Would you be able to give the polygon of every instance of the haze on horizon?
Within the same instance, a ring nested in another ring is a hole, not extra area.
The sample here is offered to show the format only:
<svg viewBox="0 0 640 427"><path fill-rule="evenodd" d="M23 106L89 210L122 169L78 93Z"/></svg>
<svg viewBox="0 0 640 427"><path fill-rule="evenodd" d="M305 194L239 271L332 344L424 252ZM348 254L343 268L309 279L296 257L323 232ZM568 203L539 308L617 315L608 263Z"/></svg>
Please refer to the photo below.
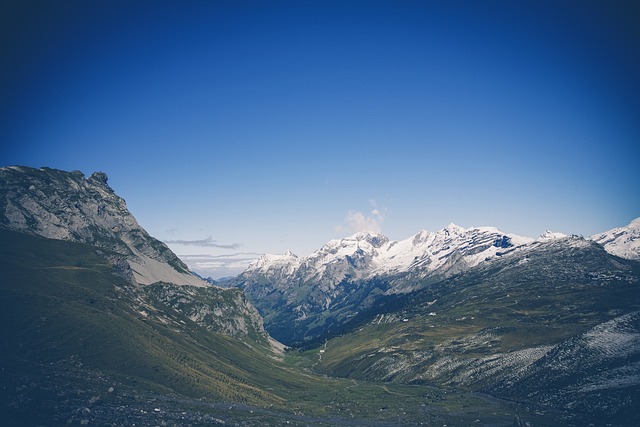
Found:
<svg viewBox="0 0 640 427"><path fill-rule="evenodd" d="M535 237L547 229L586 236L628 223L640 215L640 27L640 12L635 2L472 2L363 1L341 2L273 1L155 2L9 1L0 6L0 108L1 166L22 165L108 173L110 186L123 197L142 226L193 264L209 265L195 271L215 277L236 273L259 254L291 251L306 256L329 240L364 230L378 231L397 241L424 229L436 231L453 222L463 227L495 226L509 233Z"/></svg>

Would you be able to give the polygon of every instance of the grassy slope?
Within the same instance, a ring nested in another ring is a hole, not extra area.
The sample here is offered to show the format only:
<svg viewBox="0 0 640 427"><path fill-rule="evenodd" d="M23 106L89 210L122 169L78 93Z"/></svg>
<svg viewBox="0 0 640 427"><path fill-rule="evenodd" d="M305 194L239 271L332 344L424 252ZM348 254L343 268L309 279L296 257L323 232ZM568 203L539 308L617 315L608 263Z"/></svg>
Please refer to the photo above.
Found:
<svg viewBox="0 0 640 427"><path fill-rule="evenodd" d="M3 273L0 304L3 329L2 354L7 363L39 363L44 364L79 361L87 368L103 370L130 377L131 381L145 381L154 385L159 389L169 389L188 395L210 394L222 398L258 403L276 403L282 399L263 391L249 380L254 372L263 370L269 373L268 362L241 343L220 335L205 333L193 324L179 332L153 319L147 320L134 309L128 284L111 273L111 266L90 246L21 235L1 230L3 243L0 258Z"/></svg>
<svg viewBox="0 0 640 427"><path fill-rule="evenodd" d="M0 229L0 323L2 327L0 338L0 399L2 416L14 416L15 425L63 424L93 417L92 424L118 424L155 425L172 417L179 420L185 412L199 414L196 420L212 420L211 416L232 422L240 421L249 425L280 424L287 420L295 425L414 425L423 421L468 424L479 418L494 425L510 425L519 416L534 420L547 419L526 409L478 396L442 389L367 383L321 377L311 374L302 366L306 362L296 352L278 360L258 342L251 347L240 340L209 332L176 311L165 313L177 322L168 323L152 316L143 316L136 305L145 294L113 274L113 268L91 246L30 236ZM138 407L158 399L165 401L162 415ZM85 413L82 407L99 398L102 404ZM119 393L111 395L104 390L114 384ZM237 407L222 402L246 405Z"/></svg>

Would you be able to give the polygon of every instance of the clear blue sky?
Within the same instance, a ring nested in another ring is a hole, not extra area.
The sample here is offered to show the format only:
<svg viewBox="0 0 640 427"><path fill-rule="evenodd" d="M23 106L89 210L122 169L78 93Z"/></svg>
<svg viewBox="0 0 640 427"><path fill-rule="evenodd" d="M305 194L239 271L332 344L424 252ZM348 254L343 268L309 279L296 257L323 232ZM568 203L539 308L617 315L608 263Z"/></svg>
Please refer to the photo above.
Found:
<svg viewBox="0 0 640 427"><path fill-rule="evenodd" d="M403 239L423 229L435 231L453 222L465 227L491 225L513 233L534 237L546 229L588 235L627 223L640 214L640 14L635 1L437 1L289 1L250 2L232 1L143 2L85 1L7 1L0 6L0 163L107 173L116 192L126 199L129 209L152 235L170 243L197 271L218 276L234 272L258 253L291 251L306 256L328 240L365 228L377 229L393 239Z"/></svg>

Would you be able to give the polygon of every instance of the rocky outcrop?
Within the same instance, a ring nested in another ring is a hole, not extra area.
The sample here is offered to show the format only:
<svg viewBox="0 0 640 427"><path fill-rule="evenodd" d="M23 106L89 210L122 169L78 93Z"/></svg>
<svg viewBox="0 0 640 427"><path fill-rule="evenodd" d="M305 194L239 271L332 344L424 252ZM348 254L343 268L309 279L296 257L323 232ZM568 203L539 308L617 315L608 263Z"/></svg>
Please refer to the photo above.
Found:
<svg viewBox="0 0 640 427"><path fill-rule="evenodd" d="M270 337L264 329L262 318L254 307L248 303L244 294L241 290L235 289L206 288L186 286L178 286L173 284L160 282L144 288L151 306L161 310L156 313L168 313L172 310L177 311L208 331L224 334L247 342L258 343L277 352L281 352L285 347ZM247 336L250 340L244 340Z"/></svg>
<svg viewBox="0 0 640 427"><path fill-rule="evenodd" d="M144 285L162 281L186 285L207 286L206 283L189 272L188 268L165 244L150 236L137 222L127 208L125 201L115 193L108 183L108 176L103 172L97 172L87 178L79 171L68 172L47 168L37 169L19 166L0 168L0 226L13 230L49 238L86 243L118 253L126 258L136 282Z"/></svg>

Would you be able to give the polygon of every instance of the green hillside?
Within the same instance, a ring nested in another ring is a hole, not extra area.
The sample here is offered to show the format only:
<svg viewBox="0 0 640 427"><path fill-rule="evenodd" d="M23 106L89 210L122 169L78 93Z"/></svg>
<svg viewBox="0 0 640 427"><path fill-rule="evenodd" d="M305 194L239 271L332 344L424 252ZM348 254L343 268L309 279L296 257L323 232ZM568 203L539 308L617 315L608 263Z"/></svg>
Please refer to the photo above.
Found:
<svg viewBox="0 0 640 427"><path fill-rule="evenodd" d="M282 399L263 391L249 379L256 370L270 371L264 356L243 343L218 334L208 333L178 312L165 311L162 318L146 312L147 289L134 286L114 274L109 263L90 246L28 236L3 230L1 263L3 274L0 300L3 331L3 361L15 364L79 364L88 369L98 369L152 384L159 390L171 390L188 395L207 394L222 398L253 403L279 403ZM164 317L176 317L184 326L178 329Z"/></svg>
<svg viewBox="0 0 640 427"><path fill-rule="evenodd" d="M4 425L206 425L227 423L243 425L416 425L427 421L467 425L480 418L485 425L511 425L518 419L553 421L563 426L556 414L535 414L532 409L480 395L433 387L384 384L328 378L309 373L297 352L278 354L264 337L255 331L235 338L215 331L216 323L188 314L203 304L229 310L239 291L188 287L174 290L169 283L142 287L130 283L104 250L87 245L37 237L0 229L0 323L2 327L0 346L0 413Z"/></svg>

